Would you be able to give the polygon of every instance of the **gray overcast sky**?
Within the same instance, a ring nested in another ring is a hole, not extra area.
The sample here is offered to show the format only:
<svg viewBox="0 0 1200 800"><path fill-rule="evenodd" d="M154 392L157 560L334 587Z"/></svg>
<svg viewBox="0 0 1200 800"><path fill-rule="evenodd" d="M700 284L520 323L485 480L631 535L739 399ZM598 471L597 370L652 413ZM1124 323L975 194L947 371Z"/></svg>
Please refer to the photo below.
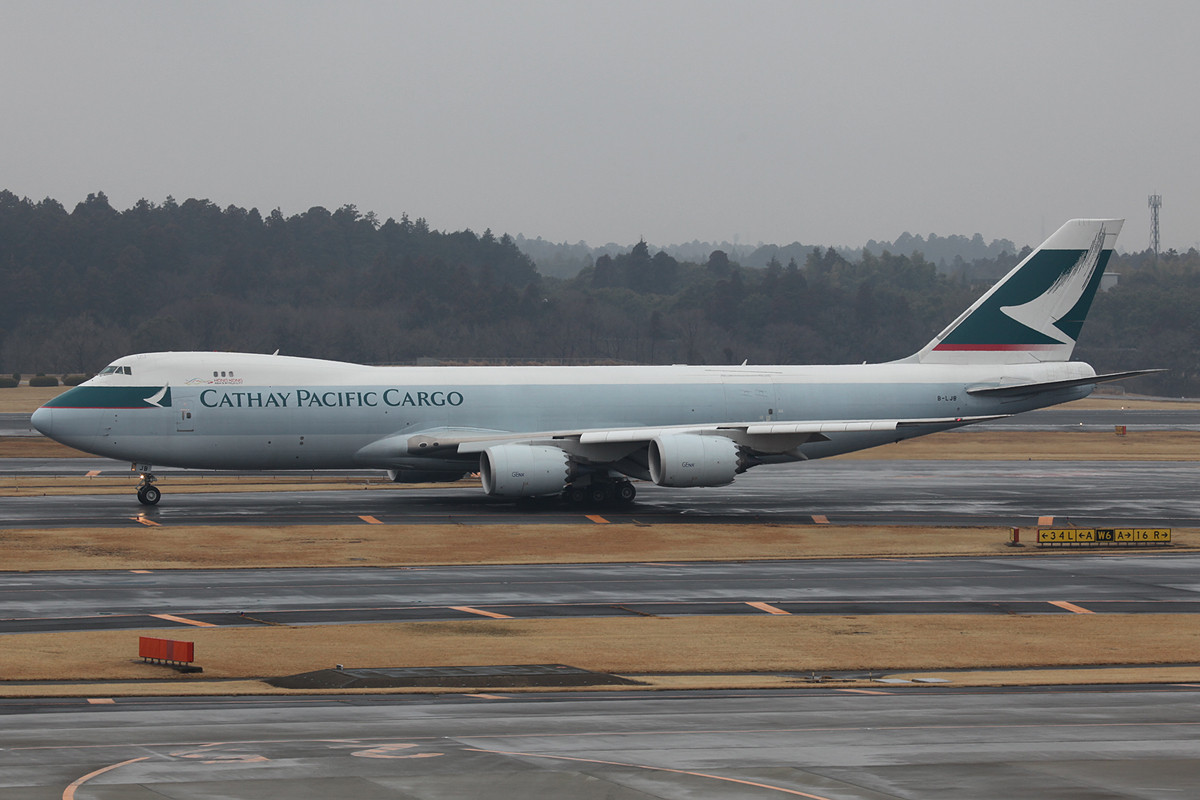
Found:
<svg viewBox="0 0 1200 800"><path fill-rule="evenodd" d="M1149 245L1148 193L1161 193L1163 248L1200 245L1197 147L1200 2L701 2L697 0L445 2L0 2L0 187L35 200L52 196L70 209L90 192L105 191L115 207L193 197L291 215L316 205L425 217L433 228L518 233L558 241L673 243L700 239L857 245L903 233L974 234L1032 245L1071 216L1128 217L1119 247L1137 251Z"/></svg>

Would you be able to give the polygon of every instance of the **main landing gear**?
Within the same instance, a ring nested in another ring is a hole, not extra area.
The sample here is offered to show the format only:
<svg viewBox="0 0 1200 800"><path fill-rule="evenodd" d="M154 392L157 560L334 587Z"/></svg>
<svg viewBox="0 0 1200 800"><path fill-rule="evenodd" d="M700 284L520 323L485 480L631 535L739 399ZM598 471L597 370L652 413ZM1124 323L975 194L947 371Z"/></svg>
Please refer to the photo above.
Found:
<svg viewBox="0 0 1200 800"><path fill-rule="evenodd" d="M562 495L565 502L576 507L622 506L631 504L636 496L636 487L627 479L617 481L593 481L587 484L573 483L565 488Z"/></svg>
<svg viewBox="0 0 1200 800"><path fill-rule="evenodd" d="M157 505L161 498L161 492L154 484L157 479L152 473L152 465L146 465L134 464L131 469L139 473L141 479L137 487L137 498L141 504L149 506Z"/></svg>

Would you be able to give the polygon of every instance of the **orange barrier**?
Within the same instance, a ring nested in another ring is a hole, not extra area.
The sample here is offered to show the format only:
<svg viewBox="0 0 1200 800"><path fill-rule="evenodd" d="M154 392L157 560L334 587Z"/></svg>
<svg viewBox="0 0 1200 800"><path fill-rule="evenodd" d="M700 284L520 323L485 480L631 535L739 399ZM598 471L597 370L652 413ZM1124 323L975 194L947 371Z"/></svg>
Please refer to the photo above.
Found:
<svg viewBox="0 0 1200 800"><path fill-rule="evenodd" d="M139 656L145 660L185 663L190 663L194 661L194 643L148 637L139 637Z"/></svg>

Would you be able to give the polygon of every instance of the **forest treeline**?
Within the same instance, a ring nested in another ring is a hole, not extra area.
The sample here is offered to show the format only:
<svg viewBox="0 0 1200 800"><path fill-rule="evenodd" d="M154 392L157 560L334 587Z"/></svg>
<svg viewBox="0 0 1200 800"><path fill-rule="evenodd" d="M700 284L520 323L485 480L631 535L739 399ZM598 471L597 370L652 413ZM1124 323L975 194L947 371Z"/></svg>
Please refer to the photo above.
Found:
<svg viewBox="0 0 1200 800"><path fill-rule="evenodd" d="M291 216L215 205L206 200L141 202L121 212L100 192L68 211L52 198L37 202L0 190L0 373L92 373L119 355L143 351L201 349L270 352L380 364L433 359L458 362L513 359L576 363L852 363L900 358L918 349L1024 255L1005 250L988 257L936 265L920 254L864 251L853 261L831 247L784 251L786 262L772 252L763 267L749 267L719 248L696 260L682 260L642 242L624 252L602 255L570 279L543 276L508 234L436 231L422 218L381 219L348 205L331 212L319 207ZM1172 396L1199 396L1200 252L1150 254L1117 255L1108 269L1120 273L1120 284L1098 296L1075 354L1102 371L1165 366L1170 372L1129 382L1129 391Z"/></svg>

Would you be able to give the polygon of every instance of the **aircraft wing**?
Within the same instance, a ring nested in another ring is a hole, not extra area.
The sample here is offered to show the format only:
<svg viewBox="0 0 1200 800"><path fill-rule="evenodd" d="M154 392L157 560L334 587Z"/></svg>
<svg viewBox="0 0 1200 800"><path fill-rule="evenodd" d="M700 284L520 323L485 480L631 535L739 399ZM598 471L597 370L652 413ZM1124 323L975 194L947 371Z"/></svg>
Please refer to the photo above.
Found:
<svg viewBox="0 0 1200 800"><path fill-rule="evenodd" d="M940 427L957 426L998 419L1009 415L859 420L822 420L791 422L761 421L662 426L626 427L530 432L514 432L460 428L444 428L391 436L372 443L358 452L359 457L369 460L372 456L423 455L445 458L478 454L493 446L504 444L532 444L556 446L572 451L581 447L611 445L640 445L664 436L689 434L727 437L746 447L763 452L783 452L806 442L827 440L828 434L889 431L916 426Z"/></svg>

